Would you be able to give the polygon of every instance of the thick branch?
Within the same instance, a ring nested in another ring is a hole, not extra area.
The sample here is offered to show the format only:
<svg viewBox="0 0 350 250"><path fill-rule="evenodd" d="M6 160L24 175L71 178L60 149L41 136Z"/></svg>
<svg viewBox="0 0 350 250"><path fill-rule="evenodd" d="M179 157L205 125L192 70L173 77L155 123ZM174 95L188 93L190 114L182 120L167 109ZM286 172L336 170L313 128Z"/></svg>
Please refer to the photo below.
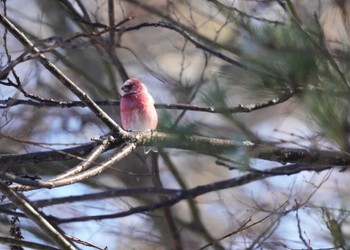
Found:
<svg viewBox="0 0 350 250"><path fill-rule="evenodd" d="M173 148L196 151L200 153L208 153L208 154L229 152L239 149L244 149L249 150L249 157L279 162L283 164L290 163L296 163L341 166L350 166L350 154L344 152L313 149L303 149L279 147L265 143L255 144L249 141L238 141L193 135L187 135L158 132L145 132L141 133L135 132L130 132L129 136L136 141L137 145L154 146L161 148ZM86 157L96 146L96 142L92 142L76 147L54 151L48 151L25 154L12 154L0 156L0 165L14 163L18 164L20 163L37 162L54 161L74 159L78 157ZM124 141L117 137L115 143L105 150L110 150L119 146Z"/></svg>

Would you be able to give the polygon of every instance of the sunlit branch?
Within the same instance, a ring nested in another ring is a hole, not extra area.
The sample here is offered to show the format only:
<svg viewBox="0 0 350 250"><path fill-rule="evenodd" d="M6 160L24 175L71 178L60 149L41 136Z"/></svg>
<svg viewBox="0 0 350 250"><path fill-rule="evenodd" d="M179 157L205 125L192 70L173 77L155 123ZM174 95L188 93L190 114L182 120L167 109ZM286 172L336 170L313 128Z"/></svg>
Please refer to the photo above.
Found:
<svg viewBox="0 0 350 250"><path fill-rule="evenodd" d="M33 189L36 188L53 188L52 183L67 177L72 176L81 172L88 168L92 164L93 164L95 159L96 159L107 149L109 144L111 140L107 137L98 142L100 144L95 146L95 148L89 154L86 158L76 156L69 153L58 151L63 155L68 155L76 159L80 159L82 161L78 165L68 170L63 173L58 175L53 178L46 181L39 181L28 178L17 176L13 174L6 172L0 171L0 179L30 187ZM51 151L54 152L56 151Z"/></svg>
<svg viewBox="0 0 350 250"><path fill-rule="evenodd" d="M101 140L100 143L87 157L83 159L83 161L76 166L68 170L63 173L58 175L48 181L55 181L60 180L79 173L85 170L91 166L94 162L102 153L106 151L108 147L110 142L112 141L110 138L106 137Z"/></svg>
<svg viewBox="0 0 350 250"><path fill-rule="evenodd" d="M70 173L64 178L55 178L45 181L32 181L36 183L35 187L54 188L62 186L69 185L74 183L83 181L89 178L93 177L102 173L106 168L110 167L114 163L119 161L131 153L135 146L132 142L124 146L119 152L115 154L110 158L99 164L98 164L90 169L81 172L77 172L77 170L81 170L80 164L75 168L72 169L72 173ZM24 186L15 186L11 188L16 189L23 191L31 190L33 189L31 185ZM75 174L71 174L74 172L76 172Z"/></svg>
<svg viewBox="0 0 350 250"><path fill-rule="evenodd" d="M76 237L72 235L65 234L66 238L71 240L73 242L77 243L77 244L89 247L90 249L105 250L106 250L106 248L102 248L97 246L97 245L91 243Z"/></svg>

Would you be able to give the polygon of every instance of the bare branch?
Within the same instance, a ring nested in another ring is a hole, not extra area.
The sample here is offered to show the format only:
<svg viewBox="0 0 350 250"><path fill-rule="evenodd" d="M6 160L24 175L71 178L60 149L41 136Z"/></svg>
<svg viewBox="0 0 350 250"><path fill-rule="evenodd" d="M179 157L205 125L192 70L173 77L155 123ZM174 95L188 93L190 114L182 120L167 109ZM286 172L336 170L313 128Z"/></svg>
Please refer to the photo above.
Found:
<svg viewBox="0 0 350 250"><path fill-rule="evenodd" d="M59 224L64 223L68 223L95 220L118 218L129 216L138 213L142 213L165 207L173 206L175 204L185 199L193 199L204 194L211 192L235 187L242 186L249 183L259 180L265 179L274 176L270 174L256 173L248 173L248 174L222 181L215 182L205 185L198 186L190 189L185 190L181 190L165 189L165 191L174 192L176 193L170 198L148 205L141 206L130 208L129 210L112 214L92 216L86 216L70 218L64 219L54 218L54 221ZM271 169L270 172L277 172L281 173L280 176L284 172L288 173L289 166L283 166ZM305 170L300 168L291 174L295 174L299 173ZM81 201L81 199L76 198L71 200ZM147 192L151 191L152 189L148 187Z"/></svg>
<svg viewBox="0 0 350 250"><path fill-rule="evenodd" d="M290 163L309 164L313 164L311 167L303 166L303 168L309 168L314 171L319 171L336 166L346 166L350 165L350 155L345 152L332 151L312 149L289 148L277 147L268 143L263 143L255 144L249 141L238 141L192 135L186 135L157 132L129 132L130 136L135 140L137 145L141 146L156 146L162 148L175 148L189 150L194 150L198 152L211 154L215 153L221 153L242 148L250 149L252 158L257 158L271 161L275 161L283 164ZM0 163L2 164L32 162L40 162L73 159L77 157L86 157L96 146L96 142L92 142L76 147L60 150L48 151L25 154L16 154L0 155ZM105 150L109 150L121 145L124 141L119 138L115 138L115 143ZM295 168L290 168L289 171L295 171Z"/></svg>
<svg viewBox="0 0 350 250"><path fill-rule="evenodd" d="M61 232L57 229L42 216L25 198L20 196L14 191L7 186L7 185L0 181L0 191L20 209L25 213L27 217L37 224L44 232L48 234L51 239L55 241L58 246L60 246L60 249L69 250L73 250L77 249L61 234Z"/></svg>
<svg viewBox="0 0 350 250"><path fill-rule="evenodd" d="M104 162L99 164L92 168L83 172L79 172L82 168L83 164L79 164L77 167L73 168L71 172L69 171L67 176L67 172L63 174L66 178L59 178L61 177L51 179L46 181L34 181L35 183L34 187L54 188L62 186L69 185L74 183L83 181L87 179L100 174L107 168L116 162L119 161L131 153L135 146L133 143L131 143L124 146L121 151L117 153L112 157ZM16 186L12 187L12 188L24 191L32 190L34 188L30 185L25 186ZM96 151L89 157L95 157L100 151ZM71 174L75 172L75 174Z"/></svg>
<svg viewBox="0 0 350 250"><path fill-rule="evenodd" d="M0 236L0 243L9 245L14 246L23 247L27 247L31 249L50 250L59 250L59 248L56 248L41 244L28 241L20 240L11 238L3 237Z"/></svg>
<svg viewBox="0 0 350 250"><path fill-rule="evenodd" d="M48 151L36 152L24 154L4 154L0 155L0 163L7 164L30 162L34 163L43 162L54 161L69 160L87 156L96 146L98 142L93 142L89 143L86 143L80 146L59 150L52 150ZM80 160L84 160L83 158Z"/></svg>
<svg viewBox="0 0 350 250"><path fill-rule="evenodd" d="M63 179L81 172L85 170L91 166L94 162L102 153L106 151L109 145L109 143L113 140L108 137L106 137L100 141L100 145L93 150L83 161L73 168L68 170L61 174L56 176L48 181L55 181Z"/></svg>
<svg viewBox="0 0 350 250"><path fill-rule="evenodd" d="M84 92L72 81L61 71L44 56L39 49L35 47L33 43L26 37L24 33L17 29L15 25L10 21L0 12L0 22L27 48L31 50L33 53L38 55L39 60L47 70L60 80L60 82L70 90L82 101L89 107L91 111L95 113L95 115L101 119L111 130L114 130L125 137L127 137L127 133L119 127L119 125L112 119Z"/></svg>
<svg viewBox="0 0 350 250"><path fill-rule="evenodd" d="M307 242L303 235L302 229L301 226L301 221L299 217L299 213L297 209L296 211L296 215L297 225L298 230L299 238L303 243L306 248L306 249L310 250L312 249L310 245L310 242Z"/></svg>
<svg viewBox="0 0 350 250"><path fill-rule="evenodd" d="M237 60L233 58L231 58L218 51L218 48L214 49L211 48L207 45L205 45L195 40L190 34L185 31L187 30L182 28L184 27L178 27L172 24L167 22L149 23L144 22L144 23L123 29L124 32L133 31L133 30L137 30L148 27L160 27L169 29L178 33L193 44L198 48L228 63L244 69L250 69L245 65Z"/></svg>
<svg viewBox="0 0 350 250"><path fill-rule="evenodd" d="M160 188L150 187L145 187L143 188L130 188L124 189L120 188L110 189L107 191L100 192L75 196L70 196L58 198L50 199L46 199L31 201L31 204L36 207L43 207L56 205L66 203L70 203L87 201L92 200L99 200L118 197L136 197L146 195L157 195L161 196L168 197L176 196L180 190L176 189ZM13 203L0 203L0 208L2 211L13 208ZM13 211L9 210L8 213L12 214ZM13 213L16 214L16 212Z"/></svg>
<svg viewBox="0 0 350 250"><path fill-rule="evenodd" d="M262 109L276 105L280 104L290 99L294 95L295 91L286 91L285 93L278 97L268 100L264 102L242 105L244 104L239 104L234 107L223 108L219 108L186 104L167 104L161 103L155 104L155 107L159 109L167 109L182 110L203 112L214 113L247 113ZM26 100L13 98L9 98L5 100L0 100L0 109L3 109L20 105L28 105L42 108L49 107L61 108L82 107L87 107L87 104L81 101L60 101L48 99L42 99L40 102L31 100ZM112 100L101 100L99 101L95 101L96 104L100 106L119 106L121 102Z"/></svg>

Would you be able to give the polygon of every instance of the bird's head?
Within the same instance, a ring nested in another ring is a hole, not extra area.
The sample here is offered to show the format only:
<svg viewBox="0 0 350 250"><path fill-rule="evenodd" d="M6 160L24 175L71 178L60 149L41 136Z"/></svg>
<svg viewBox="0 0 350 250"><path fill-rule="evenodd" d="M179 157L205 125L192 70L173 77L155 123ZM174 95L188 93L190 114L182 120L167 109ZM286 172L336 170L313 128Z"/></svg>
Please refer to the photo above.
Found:
<svg viewBox="0 0 350 250"><path fill-rule="evenodd" d="M140 81L136 78L131 78L124 82L124 83L121 89L125 92L125 94L139 93L143 92L147 92L147 89L145 85Z"/></svg>

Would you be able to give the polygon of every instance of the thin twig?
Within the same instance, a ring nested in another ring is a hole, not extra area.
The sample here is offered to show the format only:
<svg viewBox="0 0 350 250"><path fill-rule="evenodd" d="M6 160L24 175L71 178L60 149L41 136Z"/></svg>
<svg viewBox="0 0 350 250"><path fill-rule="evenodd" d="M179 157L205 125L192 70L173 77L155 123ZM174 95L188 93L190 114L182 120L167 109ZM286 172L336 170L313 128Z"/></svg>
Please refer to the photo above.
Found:
<svg viewBox="0 0 350 250"><path fill-rule="evenodd" d="M0 243L5 244L10 246L27 247L31 249L48 250L60 250L59 248L51 247L50 246L32 242L16 239L5 237L1 237L0 235ZM13 249L15 249L14 247Z"/></svg>
<svg viewBox="0 0 350 250"><path fill-rule="evenodd" d="M249 67L244 64L233 58L227 56L220 52L217 48L215 49L210 48L208 45L205 45L195 40L190 34L186 32L186 29L182 29L182 27L178 27L170 23L166 22L162 21L164 22L152 23L141 23L141 24L130 27L125 28L123 31L125 32L129 32L135 30L137 30L148 27L160 27L168 29L177 32L187 40L189 41L198 48L228 63L244 69L249 69L247 68Z"/></svg>
<svg viewBox="0 0 350 250"><path fill-rule="evenodd" d="M148 205L140 206L131 208L126 211L111 214L92 216L86 216L70 218L63 219L55 218L55 222L59 224L62 223L67 223L87 221L94 220L111 219L120 218L132 215L138 213L142 213L165 207L173 206L175 204L185 199L193 199L204 194L211 192L235 187L244 185L255 181L265 179L274 176L270 174L256 173L248 173L248 174L222 181L215 182L205 185L198 186L190 189L184 190L178 190L171 198L165 199L155 203ZM289 172L289 166L284 166L271 169L270 172L279 172L281 176L285 170L287 175L291 174L295 174L299 173L305 170L300 168L296 171L292 173ZM175 190L171 190L172 192Z"/></svg>
<svg viewBox="0 0 350 250"><path fill-rule="evenodd" d="M303 235L301 227L301 221L299 217L299 213L298 211L300 210L296 210L296 217L298 232L299 238L302 242L306 248L306 249L311 250L312 250L312 247L310 246L310 242L307 242Z"/></svg>
<svg viewBox="0 0 350 250"><path fill-rule="evenodd" d="M255 172L225 180L211 183L184 190L182 189L162 189L150 187L146 188L122 189L117 189L91 194L50 199L48 200L43 200L33 201L33 204L38 207L48 206L57 204L79 202L91 200L98 200L115 197L126 196L132 197L134 196L155 194L164 195L165 198L158 202L152 204L130 208L129 210L112 214L92 216L77 217L64 219L56 218L51 218L58 223L67 223L87 221L93 220L112 219L124 217L139 213L143 213L157 209L171 206L185 199L193 199L197 197L211 192L245 185L253 182L275 176L274 174L268 174ZM268 172L273 173L279 173L279 175L285 175L298 174L306 169L298 168L296 172L291 173L289 170L290 166L283 166L270 169ZM2 204L0 208L2 212L13 213L9 210L5 211L13 206L10 204ZM317 171L312 169L310 167L310 171ZM17 216L21 216L21 214L16 213Z"/></svg>
<svg viewBox="0 0 350 250"><path fill-rule="evenodd" d="M214 113L247 113L266 108L274 106L282 103L290 99L294 95L295 91L287 91L278 97L262 102L251 104L239 104L234 107L226 107L220 108L203 106L188 104L170 104L160 103L154 105L158 109L167 109L182 110L203 112ZM9 98L5 100L0 100L0 109L5 109L19 105L25 105L34 106L40 108L47 108L51 107L58 108L85 107L87 107L87 104L81 101L59 101L47 99L42 99L40 102L31 100L26 100L13 98ZM94 102L100 106L119 106L121 102L112 100L100 100Z"/></svg>
<svg viewBox="0 0 350 250"><path fill-rule="evenodd" d="M65 203L70 203L87 201L94 200L100 200L118 197L137 197L147 195L147 196L152 195L162 196L170 198L170 197L175 196L179 193L178 189L161 188L149 187L145 187L141 188L126 188L128 189L120 188L116 188L101 192L79 195L74 195L63 197L57 198L43 199L39 200L31 201L31 204L37 208L57 205ZM0 206L1 212L7 209L11 209L14 207L12 203L1 203ZM13 210L7 212L13 214ZM18 214L14 211L14 215Z"/></svg>

